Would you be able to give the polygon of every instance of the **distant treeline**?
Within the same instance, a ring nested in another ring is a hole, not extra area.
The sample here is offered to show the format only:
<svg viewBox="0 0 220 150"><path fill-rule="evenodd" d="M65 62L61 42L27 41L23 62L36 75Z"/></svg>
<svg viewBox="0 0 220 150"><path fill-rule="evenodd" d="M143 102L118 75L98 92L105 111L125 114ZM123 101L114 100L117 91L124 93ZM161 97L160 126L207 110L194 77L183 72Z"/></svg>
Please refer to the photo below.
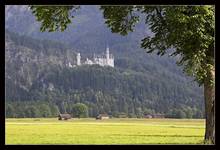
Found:
<svg viewBox="0 0 220 150"><path fill-rule="evenodd" d="M105 114L105 111L99 111L98 107L95 107L95 105L90 105L94 107L88 107L85 105L86 106L83 111L85 112L81 114L75 106L79 103L75 104L71 103L65 103L60 105L53 104L49 102L48 103L42 102L15 102L13 103L7 103L6 106L6 118L25 118L52 117L57 117L61 112L63 113L68 113L77 118L91 117L95 117L99 114L104 112ZM203 116L202 112L195 108L186 107L182 109L171 109L169 112L165 113L165 117L168 118L203 118ZM150 114L155 114L156 112L152 109L147 109L147 108L143 111L139 108L134 112L126 112L128 113L118 111L108 112L108 115L115 117L122 118L120 117L137 118L143 118L145 115Z"/></svg>
<svg viewBox="0 0 220 150"><path fill-rule="evenodd" d="M194 93L187 85L183 84L176 85L165 78L157 78L153 79L142 73L126 72L109 67L91 66L82 66L82 67L58 69L53 70L48 73L47 72L42 76L38 80L43 82L36 82L32 85L32 89L28 92L24 92L19 98L19 102L15 99L8 100L6 109L7 117L49 117L56 116L58 112L65 113L63 112L68 112L68 107L77 103L84 103L88 108L88 117L94 117L100 113L106 113L116 117L122 113L129 117L143 117L144 114L159 113L165 114L167 117L182 118L203 118L203 112L195 101L195 100L190 97L199 98L196 93ZM8 95L8 98L13 98L13 95ZM9 91L8 92L13 93L13 91Z"/></svg>

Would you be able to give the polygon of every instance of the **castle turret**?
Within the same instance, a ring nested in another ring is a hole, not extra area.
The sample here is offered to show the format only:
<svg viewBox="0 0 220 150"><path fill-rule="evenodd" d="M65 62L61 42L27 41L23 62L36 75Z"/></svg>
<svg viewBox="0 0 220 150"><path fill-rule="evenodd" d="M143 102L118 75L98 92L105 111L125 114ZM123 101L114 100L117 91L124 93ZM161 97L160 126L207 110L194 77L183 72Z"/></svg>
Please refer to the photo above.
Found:
<svg viewBox="0 0 220 150"><path fill-rule="evenodd" d="M106 52L106 59L109 60L109 47L107 45Z"/></svg>
<svg viewBox="0 0 220 150"><path fill-rule="evenodd" d="M81 65L81 60L80 62L81 58L80 53L77 53L77 64L78 66Z"/></svg>

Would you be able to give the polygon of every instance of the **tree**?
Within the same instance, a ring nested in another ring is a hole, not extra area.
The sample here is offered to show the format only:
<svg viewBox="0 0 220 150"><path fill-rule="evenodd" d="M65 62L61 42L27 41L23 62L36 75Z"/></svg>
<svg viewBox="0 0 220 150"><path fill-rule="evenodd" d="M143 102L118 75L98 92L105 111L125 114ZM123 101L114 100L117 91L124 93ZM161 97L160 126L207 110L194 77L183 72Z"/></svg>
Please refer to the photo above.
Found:
<svg viewBox="0 0 220 150"><path fill-rule="evenodd" d="M51 110L51 115L53 116L57 116L59 113L59 109L57 105L51 104L50 108Z"/></svg>
<svg viewBox="0 0 220 150"><path fill-rule="evenodd" d="M12 118L16 116L14 112L15 112L13 105L9 104L7 104L6 107L6 117L8 118Z"/></svg>
<svg viewBox="0 0 220 150"><path fill-rule="evenodd" d="M41 104L39 107L39 111L41 112L41 116L44 117L51 117L51 112L50 107L46 104Z"/></svg>
<svg viewBox="0 0 220 150"><path fill-rule="evenodd" d="M144 113L143 111L144 115L152 114L156 114L155 113L154 109L152 109L144 108Z"/></svg>
<svg viewBox="0 0 220 150"><path fill-rule="evenodd" d="M35 118L40 116L40 113L38 109L34 106L27 106L25 110L25 117L31 118Z"/></svg>
<svg viewBox="0 0 220 150"><path fill-rule="evenodd" d="M214 17L215 10L214 6L101 6L106 23L112 32L121 34L122 35L126 35L131 31L132 31L140 16L145 16L145 22L153 34L142 39L141 47L147 50L148 54L157 51L158 55L162 56L168 52L172 52L169 56L176 56L180 58L177 64L184 66L184 71L189 75L193 76L200 85L204 85L205 108L206 122L205 140L215 143L215 82L214 45L214 27L215 29ZM74 6L51 7L45 6L31 6L33 13L37 18L37 20L42 22L41 30L45 31L46 28L50 31L55 31L61 29L61 31L66 30L67 25L72 21L68 19L71 15L68 13L71 9L76 10Z"/></svg>
<svg viewBox="0 0 220 150"><path fill-rule="evenodd" d="M183 108L186 115L186 118L193 118L193 111L190 107L186 107L184 108Z"/></svg>
<svg viewBox="0 0 220 150"><path fill-rule="evenodd" d="M186 115L183 110L179 109L174 109L173 114L175 119L176 118L186 118Z"/></svg>
<svg viewBox="0 0 220 150"><path fill-rule="evenodd" d="M17 106L13 108L16 108L16 116L15 114L16 118L25 118L25 114L24 109L22 105L18 104L19 105L15 105Z"/></svg>
<svg viewBox="0 0 220 150"><path fill-rule="evenodd" d="M137 12L141 12L145 17L145 22L149 27L153 34L142 39L141 47L147 50L148 54L156 50L158 55L162 56L166 53L172 51L171 56L177 56L181 59L176 63L184 66L184 71L189 75L193 76L200 85L204 84L205 109L206 113L206 123L205 140L211 141L214 144L215 140L215 86L214 82L215 78L214 49L214 30L215 26L214 19L214 6L123 6L119 7L115 6L102 6L103 14L106 21L105 23L111 28L112 32L120 33L122 35L126 35L129 31L133 31L133 27L138 21L139 17Z"/></svg>
<svg viewBox="0 0 220 150"><path fill-rule="evenodd" d="M166 118L173 118L173 109L170 109L165 115Z"/></svg>
<svg viewBox="0 0 220 150"><path fill-rule="evenodd" d="M76 103L78 104L73 105L72 111L72 115L75 117L82 118L88 117L88 108L85 104L81 103Z"/></svg>
<svg viewBox="0 0 220 150"><path fill-rule="evenodd" d="M137 107L139 108L136 108L136 114L137 118L142 118L143 117L143 113L141 107Z"/></svg>

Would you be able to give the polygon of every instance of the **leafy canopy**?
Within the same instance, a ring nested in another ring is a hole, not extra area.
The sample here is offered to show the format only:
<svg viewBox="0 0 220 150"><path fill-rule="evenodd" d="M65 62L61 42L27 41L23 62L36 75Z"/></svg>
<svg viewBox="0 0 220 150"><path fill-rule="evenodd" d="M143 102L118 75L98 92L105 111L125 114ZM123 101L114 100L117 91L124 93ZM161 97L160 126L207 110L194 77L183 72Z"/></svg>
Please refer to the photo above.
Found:
<svg viewBox="0 0 220 150"><path fill-rule="evenodd" d="M215 25L214 20L214 6L121 6L120 11L117 10L120 9L116 6L101 6L101 10L103 10L104 17L106 20L106 24L111 28L112 32L116 32L122 35L126 35L129 31L133 31L133 28L137 22L141 12L145 17L145 23L153 33L153 36L147 36L142 40L141 47L147 50L148 54L154 51L157 51L157 54L162 56L166 53L169 48L174 50L171 56L177 56L181 59L176 63L184 66L184 71L190 75L194 76L197 81L201 84L204 83L204 79L208 77L210 71L214 66L214 29ZM214 82L211 80L212 84Z"/></svg>
<svg viewBox="0 0 220 150"><path fill-rule="evenodd" d="M41 26L40 30L43 32L44 31L54 32L55 31L64 31L67 27L67 25L71 23L71 21L70 17L74 18L74 16L72 15L76 10L80 8L79 6L30 6L31 9L33 14L36 16L37 21L41 22Z"/></svg>

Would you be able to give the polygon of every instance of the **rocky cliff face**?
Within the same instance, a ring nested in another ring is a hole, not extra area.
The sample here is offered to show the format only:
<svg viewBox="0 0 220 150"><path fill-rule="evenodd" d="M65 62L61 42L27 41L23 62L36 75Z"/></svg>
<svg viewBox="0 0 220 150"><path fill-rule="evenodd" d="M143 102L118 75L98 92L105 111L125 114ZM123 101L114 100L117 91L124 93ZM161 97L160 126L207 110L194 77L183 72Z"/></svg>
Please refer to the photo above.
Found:
<svg viewBox="0 0 220 150"><path fill-rule="evenodd" d="M45 41L43 42L39 40L31 39L30 37L20 36L16 34L6 31L5 52L6 80L10 80L16 85L20 88L28 92L34 81L39 79L40 75L45 72L49 72L53 67L60 68L68 67L68 63L75 64L76 62L76 53L70 49L66 49L64 45L57 43L54 45L49 41Z"/></svg>

